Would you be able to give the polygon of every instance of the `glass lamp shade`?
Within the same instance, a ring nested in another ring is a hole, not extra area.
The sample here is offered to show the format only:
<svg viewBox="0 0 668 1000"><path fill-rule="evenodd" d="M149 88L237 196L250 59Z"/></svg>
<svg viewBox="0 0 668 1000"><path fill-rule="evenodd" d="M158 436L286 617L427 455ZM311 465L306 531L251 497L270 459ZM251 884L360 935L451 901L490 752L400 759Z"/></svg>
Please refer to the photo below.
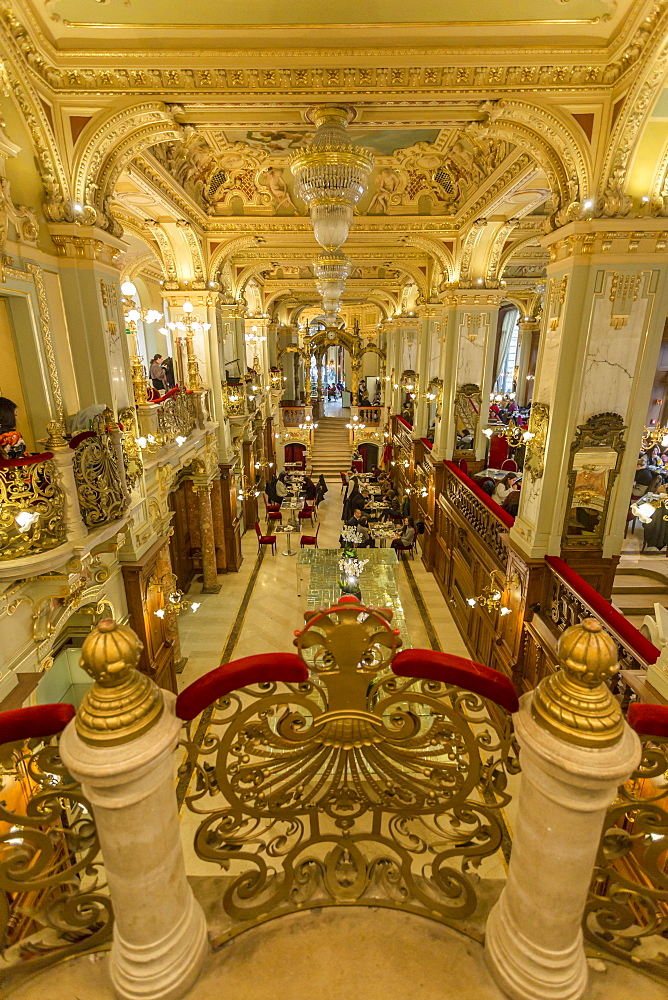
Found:
<svg viewBox="0 0 668 1000"><path fill-rule="evenodd" d="M316 240L324 249L333 250L338 248L344 244L348 237L349 231L353 221L353 210L349 205L321 203L312 206L310 212L311 222Z"/></svg>

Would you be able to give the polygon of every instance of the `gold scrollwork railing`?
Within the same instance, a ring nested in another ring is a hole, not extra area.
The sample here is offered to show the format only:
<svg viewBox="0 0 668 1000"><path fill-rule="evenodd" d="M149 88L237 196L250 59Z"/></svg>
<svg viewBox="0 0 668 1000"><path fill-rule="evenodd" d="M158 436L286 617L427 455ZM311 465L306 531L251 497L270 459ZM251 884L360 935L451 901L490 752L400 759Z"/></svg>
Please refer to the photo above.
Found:
<svg viewBox="0 0 668 1000"><path fill-rule="evenodd" d="M143 463L139 446L137 442L138 434L136 411L133 407L127 407L119 410L119 424L121 431L121 442L126 483L129 489L133 489L140 483L143 472Z"/></svg>
<svg viewBox="0 0 668 1000"><path fill-rule="evenodd" d="M197 425L197 420L194 397L191 392L179 388L170 396L157 404L159 408L158 413L158 431L165 443L173 442L177 437L187 438Z"/></svg>
<svg viewBox="0 0 668 1000"><path fill-rule="evenodd" d="M96 829L90 806L78 785L67 772L58 754L57 737L46 740L32 740L24 744L5 744L0 750L0 951L5 969L27 971L100 946L111 938L113 920L111 903L105 882Z"/></svg>
<svg viewBox="0 0 668 1000"><path fill-rule="evenodd" d="M643 755L639 767L619 790L618 798L608 810L585 913L584 936L597 947L668 982L668 873L666 867L668 843L668 740L643 736Z"/></svg>
<svg viewBox="0 0 668 1000"><path fill-rule="evenodd" d="M123 489L116 452L112 439L107 430L101 429L98 431L86 431L75 436L68 444L74 452L73 466L80 508L83 520L87 527L94 528L122 517L128 507L129 501Z"/></svg>
<svg viewBox="0 0 668 1000"><path fill-rule="evenodd" d="M338 905L372 905L417 913L447 924L481 916L484 898L492 898L500 883L473 873L510 844L501 809L509 802L508 775L518 771L510 719L490 709L485 699L449 684L394 676L387 670L401 642L388 611L342 602L326 611L306 613L307 625L294 642L311 675L300 684L272 683L246 688L227 696L206 710L206 739L200 740L201 728L186 724L183 744L188 754L181 776L185 788L194 769L196 781L185 803L201 820L195 834L195 852L202 859L233 870L235 876L223 893L223 906L230 923L215 944L259 922L304 908Z"/></svg>
<svg viewBox="0 0 668 1000"><path fill-rule="evenodd" d="M66 541L66 528L64 520L64 496L59 484L52 453L48 452L19 459L0 461L0 559L13 559L45 551L58 546Z"/></svg>
<svg viewBox="0 0 668 1000"><path fill-rule="evenodd" d="M244 384L240 382L239 384L222 382L222 395L226 413L230 416L241 416L246 414L246 393Z"/></svg>

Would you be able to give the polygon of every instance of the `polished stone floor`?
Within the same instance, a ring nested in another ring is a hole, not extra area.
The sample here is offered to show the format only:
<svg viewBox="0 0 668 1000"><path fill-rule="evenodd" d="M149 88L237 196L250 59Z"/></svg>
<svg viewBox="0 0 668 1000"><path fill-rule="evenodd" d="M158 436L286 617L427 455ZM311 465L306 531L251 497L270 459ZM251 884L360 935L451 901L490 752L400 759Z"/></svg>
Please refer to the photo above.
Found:
<svg viewBox="0 0 668 1000"><path fill-rule="evenodd" d="M298 597L296 581L296 557L281 555L286 548L285 536L279 536L276 556L268 548L258 569L256 536L253 530L242 537L244 561L239 573L221 577L222 589L218 594L197 597L203 604L195 614L182 614L179 622L183 653L189 660L179 680L180 688L220 664L223 651L227 660L258 653L292 650L294 630L301 627L306 606L306 590ZM396 579L412 645L417 648L433 648L429 633L433 630L442 649L458 655L466 655L466 649L433 575L427 571L417 557L396 568ZM341 526L341 484L329 481L329 491L319 509L320 530L317 544L322 548L337 548ZM299 548L299 535L291 535L291 549ZM427 618L420 614L418 603L421 596ZM191 598L201 585L195 584L189 594ZM311 534L310 524L303 533Z"/></svg>

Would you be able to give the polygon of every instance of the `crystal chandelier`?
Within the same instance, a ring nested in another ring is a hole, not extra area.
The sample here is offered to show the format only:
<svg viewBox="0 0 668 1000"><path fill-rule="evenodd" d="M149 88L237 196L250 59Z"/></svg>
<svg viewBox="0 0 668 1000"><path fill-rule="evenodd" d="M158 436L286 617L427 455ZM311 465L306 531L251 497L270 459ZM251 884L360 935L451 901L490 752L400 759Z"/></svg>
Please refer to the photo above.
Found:
<svg viewBox="0 0 668 1000"><path fill-rule="evenodd" d="M350 108L341 106L322 106L312 113L317 130L309 148L294 153L290 162L290 168L295 179L295 193L309 206L311 222L317 242L329 252L340 248L346 240L353 221L353 208L364 194L374 159L370 150L351 145L344 131L351 118Z"/></svg>
<svg viewBox="0 0 668 1000"><path fill-rule="evenodd" d="M323 307L328 325L332 326L341 307L340 300L345 289L346 280L350 273L351 263L340 250L323 254L314 261L313 268L317 281L317 289L322 298Z"/></svg>

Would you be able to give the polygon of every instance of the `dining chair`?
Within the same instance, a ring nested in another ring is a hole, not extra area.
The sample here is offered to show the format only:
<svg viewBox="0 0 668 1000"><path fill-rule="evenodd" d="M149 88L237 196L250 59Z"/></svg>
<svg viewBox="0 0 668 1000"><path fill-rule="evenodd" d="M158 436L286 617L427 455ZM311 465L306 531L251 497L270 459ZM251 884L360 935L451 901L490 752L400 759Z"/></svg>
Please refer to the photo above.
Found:
<svg viewBox="0 0 668 1000"><path fill-rule="evenodd" d="M318 549L318 544L317 542L320 525L317 526L316 532L314 536L306 535L301 535L300 542L300 548L303 548L307 546L313 546Z"/></svg>
<svg viewBox="0 0 668 1000"><path fill-rule="evenodd" d="M298 520L301 521L306 519L310 519L311 526L314 526L314 507L311 507L305 504L302 509L298 513Z"/></svg>
<svg viewBox="0 0 668 1000"><path fill-rule="evenodd" d="M501 464L501 469L505 471L509 471L516 472L518 468L516 461L513 459L507 459Z"/></svg>
<svg viewBox="0 0 668 1000"><path fill-rule="evenodd" d="M404 545L400 543L392 546L398 554L398 558L403 558L403 555L399 555L399 553L408 552L411 554L411 557L414 561L415 555L415 550L417 546L417 532L412 542L410 545Z"/></svg>
<svg viewBox="0 0 668 1000"><path fill-rule="evenodd" d="M276 545L276 535L263 535L260 528L259 522L255 521L255 529L258 540L258 553L260 552L263 545L271 545L272 549L272 554L275 555Z"/></svg>

